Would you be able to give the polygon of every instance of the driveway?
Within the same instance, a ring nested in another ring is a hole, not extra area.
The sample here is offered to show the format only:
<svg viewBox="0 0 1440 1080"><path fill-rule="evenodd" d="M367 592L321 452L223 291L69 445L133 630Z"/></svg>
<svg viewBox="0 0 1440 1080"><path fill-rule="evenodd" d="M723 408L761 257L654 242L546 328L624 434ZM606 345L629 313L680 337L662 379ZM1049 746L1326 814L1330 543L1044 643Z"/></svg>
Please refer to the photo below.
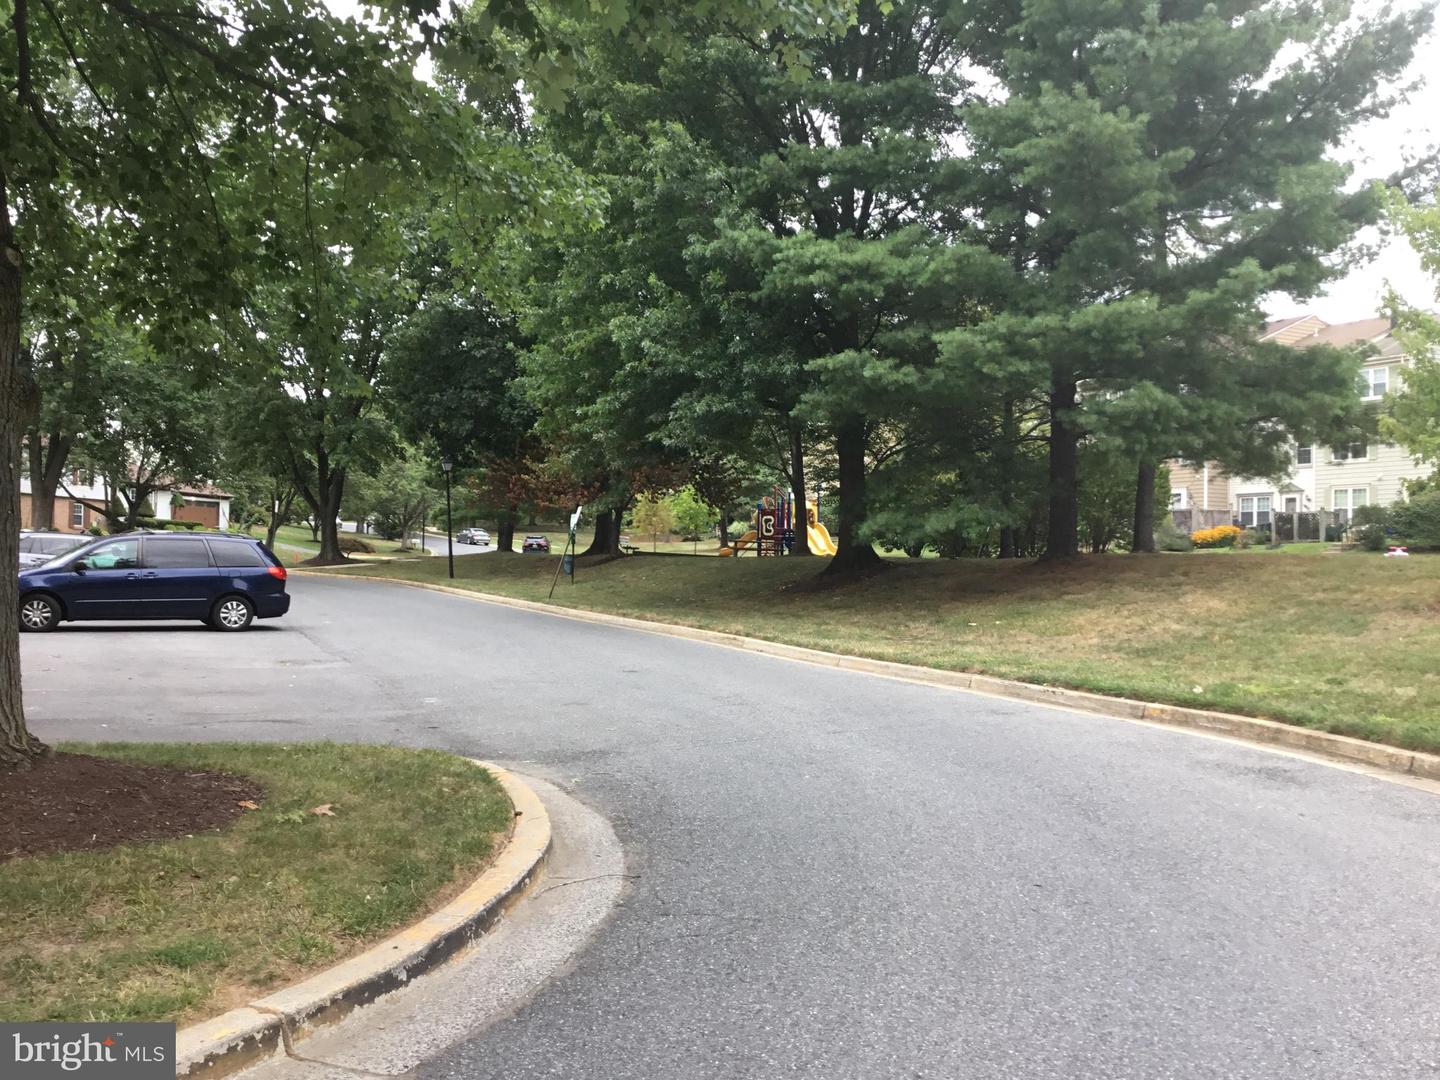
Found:
<svg viewBox="0 0 1440 1080"><path fill-rule="evenodd" d="M1440 1068L1440 798L1426 791L1206 737L819 667L377 583L292 578L293 615L232 637L194 628L72 628L24 639L26 698L35 731L45 739L336 739L438 746L545 773L609 818L626 849L632 889L591 948L516 1014L420 1065L419 1078L641 1080L773 1078L1331 1078L1433 1077Z"/></svg>

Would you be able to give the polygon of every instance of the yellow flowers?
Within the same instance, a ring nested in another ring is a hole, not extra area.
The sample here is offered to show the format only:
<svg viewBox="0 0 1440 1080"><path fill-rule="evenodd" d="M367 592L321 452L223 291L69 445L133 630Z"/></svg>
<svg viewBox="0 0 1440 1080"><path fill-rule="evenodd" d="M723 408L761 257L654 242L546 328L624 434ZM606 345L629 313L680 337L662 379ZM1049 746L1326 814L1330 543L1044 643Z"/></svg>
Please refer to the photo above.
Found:
<svg viewBox="0 0 1440 1080"><path fill-rule="evenodd" d="M1222 525L1196 531L1191 534L1191 540L1197 548L1229 547L1234 545L1236 539L1243 531L1240 527L1232 525Z"/></svg>

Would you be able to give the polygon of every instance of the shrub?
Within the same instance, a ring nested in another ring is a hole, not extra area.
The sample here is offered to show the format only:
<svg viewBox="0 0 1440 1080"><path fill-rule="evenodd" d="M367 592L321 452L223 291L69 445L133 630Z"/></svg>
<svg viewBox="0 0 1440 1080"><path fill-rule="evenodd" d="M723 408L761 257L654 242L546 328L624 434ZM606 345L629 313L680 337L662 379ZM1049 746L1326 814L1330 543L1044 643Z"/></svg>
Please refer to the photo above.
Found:
<svg viewBox="0 0 1440 1080"><path fill-rule="evenodd" d="M1201 548L1210 548L1229 547L1234 545L1238 536L1244 531L1240 527L1233 525L1222 525L1197 531L1191 534L1190 539L1195 546Z"/></svg>
<svg viewBox="0 0 1440 1080"><path fill-rule="evenodd" d="M1259 529L1243 529L1233 540L1233 546L1240 549L1249 548L1259 544L1268 542L1268 533Z"/></svg>
<svg viewBox="0 0 1440 1080"><path fill-rule="evenodd" d="M357 538L342 538L339 543L340 550L346 554L354 554L358 553L373 554L375 550L371 544Z"/></svg>
<svg viewBox="0 0 1440 1080"><path fill-rule="evenodd" d="M1356 525L1350 532L1350 537L1368 551L1380 551L1385 548L1387 539L1387 531L1383 525L1376 523Z"/></svg>
<svg viewBox="0 0 1440 1080"><path fill-rule="evenodd" d="M1158 550L1170 552L1181 552L1193 550L1194 545L1190 536L1177 527L1171 519L1163 520L1156 528L1155 533L1156 546Z"/></svg>
<svg viewBox="0 0 1440 1080"><path fill-rule="evenodd" d="M1398 504L1391 508L1392 525L1395 532L1407 540L1413 547L1440 548L1440 488L1412 496L1407 502Z"/></svg>

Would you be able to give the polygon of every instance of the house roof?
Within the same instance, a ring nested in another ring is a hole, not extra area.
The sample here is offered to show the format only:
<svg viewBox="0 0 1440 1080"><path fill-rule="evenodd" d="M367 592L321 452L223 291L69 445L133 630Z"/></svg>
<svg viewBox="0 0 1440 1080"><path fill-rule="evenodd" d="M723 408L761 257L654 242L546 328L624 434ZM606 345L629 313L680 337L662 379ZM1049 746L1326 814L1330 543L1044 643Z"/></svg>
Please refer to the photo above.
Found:
<svg viewBox="0 0 1440 1080"><path fill-rule="evenodd" d="M194 484L183 484L179 483L167 485L165 489L181 495L215 499L229 499L233 498L232 494L224 491L209 482Z"/></svg>
<svg viewBox="0 0 1440 1080"><path fill-rule="evenodd" d="M1300 349L1319 344L1341 347L1352 346L1369 342L1375 345L1377 353L1384 355L1400 354L1404 349L1389 335L1392 327L1388 317L1375 317L1336 324L1328 323L1314 315L1305 315L1268 322L1261 334L1262 340L1272 340Z"/></svg>

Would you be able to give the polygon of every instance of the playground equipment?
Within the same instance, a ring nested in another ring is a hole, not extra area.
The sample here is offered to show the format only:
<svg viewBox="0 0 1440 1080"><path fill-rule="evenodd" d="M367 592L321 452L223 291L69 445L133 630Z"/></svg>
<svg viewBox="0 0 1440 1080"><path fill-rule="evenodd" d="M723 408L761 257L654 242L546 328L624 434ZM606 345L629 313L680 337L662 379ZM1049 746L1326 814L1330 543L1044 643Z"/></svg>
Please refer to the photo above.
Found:
<svg viewBox="0 0 1440 1080"><path fill-rule="evenodd" d="M793 547L795 536L794 496L789 493L782 494L777 487L771 495L758 501L752 520L754 527L733 542L732 546L719 550L721 556L737 556L747 551L754 551L757 556L789 554ZM818 517L818 500L811 500L806 503L805 526L809 549L812 553L829 556L836 555L837 547L828 531Z"/></svg>

